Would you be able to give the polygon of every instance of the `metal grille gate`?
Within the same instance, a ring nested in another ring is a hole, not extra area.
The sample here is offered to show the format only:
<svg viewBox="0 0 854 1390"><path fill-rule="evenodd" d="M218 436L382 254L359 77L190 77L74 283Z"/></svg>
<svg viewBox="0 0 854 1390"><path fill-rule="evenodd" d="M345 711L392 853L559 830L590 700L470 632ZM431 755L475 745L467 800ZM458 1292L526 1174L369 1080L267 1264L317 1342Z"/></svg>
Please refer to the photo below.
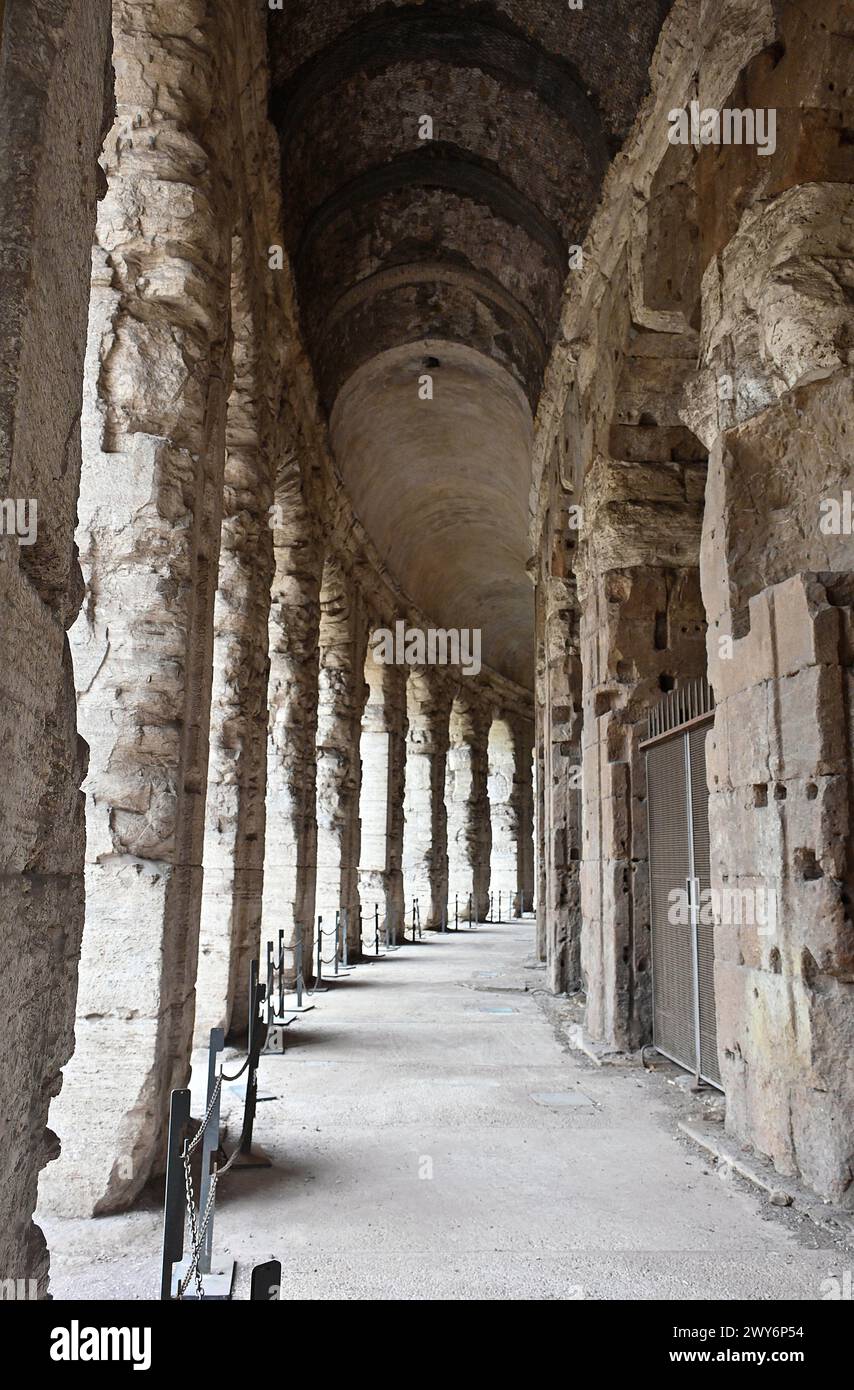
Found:
<svg viewBox="0 0 854 1390"><path fill-rule="evenodd" d="M710 889L710 855L705 754L705 736L714 717L714 696L706 681L694 681L670 693L651 713L647 738L642 744L646 759L650 870L654 1044L663 1054L716 1087L721 1086L717 1054L714 982L714 927L701 910ZM674 911L674 889L683 895Z"/></svg>

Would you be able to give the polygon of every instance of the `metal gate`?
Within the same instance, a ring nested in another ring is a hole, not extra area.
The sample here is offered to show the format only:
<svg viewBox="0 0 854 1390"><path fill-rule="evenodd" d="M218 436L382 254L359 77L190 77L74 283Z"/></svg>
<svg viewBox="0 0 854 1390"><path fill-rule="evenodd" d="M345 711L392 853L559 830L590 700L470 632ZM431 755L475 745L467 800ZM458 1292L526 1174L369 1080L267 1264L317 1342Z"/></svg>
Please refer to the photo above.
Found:
<svg viewBox="0 0 854 1390"><path fill-rule="evenodd" d="M650 869L654 1044L664 1055L720 1089L721 1084L717 1053L714 978L714 929L710 912L701 910L709 902L710 868L705 739L714 715L713 693L705 681L693 681L670 693L652 712L645 742Z"/></svg>

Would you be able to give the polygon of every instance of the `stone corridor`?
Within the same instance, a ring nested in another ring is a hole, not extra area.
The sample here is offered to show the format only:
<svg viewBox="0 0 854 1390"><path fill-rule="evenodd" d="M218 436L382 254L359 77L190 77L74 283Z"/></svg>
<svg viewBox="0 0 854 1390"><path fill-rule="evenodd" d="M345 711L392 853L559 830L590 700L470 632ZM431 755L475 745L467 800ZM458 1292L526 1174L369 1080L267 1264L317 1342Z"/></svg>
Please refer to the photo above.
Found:
<svg viewBox="0 0 854 1390"><path fill-rule="evenodd" d="M233 1176L216 1207L216 1249L238 1260L236 1297L244 1298L250 1265L274 1256L283 1260L286 1299L408 1300L547 1299L813 1299L848 1256L808 1221L777 1210L736 1178L724 1181L705 1157L675 1136L679 1090L638 1068L598 1068L560 1043L536 998L544 993L544 970L536 963L534 923L529 920L427 937L374 964L362 965L289 1029L287 1056L262 1060L256 1142L273 1160L273 1169ZM161 1212L153 1193L138 1212L92 1222L52 1219L46 1223L55 1298L156 1298ZM230 1097L232 1120L239 1120L240 1100Z"/></svg>
<svg viewBox="0 0 854 1390"><path fill-rule="evenodd" d="M167 1188L170 1110L193 1076L194 1119L201 1118L200 1057L213 1028L238 1058L254 1032L253 972L273 941L283 990L311 984L333 933L358 972L301 1021L256 1122L279 1156L272 1172L223 1191L217 1231L287 1258L296 1296L568 1296L577 1284L594 1297L815 1294L826 1227L802 1228L797 1211L854 1215L854 5L834 0L0 0L0 1054L0 1289L150 1290L155 1208ZM714 1109L720 1146L804 1199L786 1216L722 1181L673 1133L692 1105ZM377 933L391 938L416 916L424 936L378 966L358 961ZM561 1092L577 1101L541 1105L532 1094Z"/></svg>

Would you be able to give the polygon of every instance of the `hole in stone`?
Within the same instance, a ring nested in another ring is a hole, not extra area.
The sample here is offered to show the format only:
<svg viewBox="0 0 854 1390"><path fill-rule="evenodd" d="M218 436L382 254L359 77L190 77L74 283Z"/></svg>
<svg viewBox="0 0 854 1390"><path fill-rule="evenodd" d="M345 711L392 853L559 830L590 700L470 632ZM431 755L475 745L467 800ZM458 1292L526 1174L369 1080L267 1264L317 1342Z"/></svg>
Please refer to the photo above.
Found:
<svg viewBox="0 0 854 1390"><path fill-rule="evenodd" d="M665 693L674 690L676 682L674 677L666 673L662 673L659 677L659 688Z"/></svg>
<svg viewBox="0 0 854 1390"><path fill-rule="evenodd" d="M750 622L749 607L745 605L732 612L732 635L734 639L741 639L748 635L750 628Z"/></svg>
<svg viewBox="0 0 854 1390"><path fill-rule="evenodd" d="M769 956L769 965L772 972L776 974L781 974L781 955L778 947L773 947Z"/></svg>
<svg viewBox="0 0 854 1390"><path fill-rule="evenodd" d="M808 985L812 985L818 973L818 968L817 963L809 950L804 948L801 955L801 973L804 980Z"/></svg>
<svg viewBox="0 0 854 1390"><path fill-rule="evenodd" d="M753 788L754 802L754 807L765 807L768 803L768 791L767 784L755 784Z"/></svg>
<svg viewBox="0 0 854 1390"><path fill-rule="evenodd" d="M614 705L615 696L613 692L600 692L596 694L594 701L594 713L597 718L611 711Z"/></svg>
<svg viewBox="0 0 854 1390"><path fill-rule="evenodd" d="M642 412L640 416L639 423L640 427L657 427L658 423L657 419L650 412Z"/></svg>
<svg viewBox="0 0 854 1390"><path fill-rule="evenodd" d="M812 801L816 799L818 795L818 788L816 784L810 781L806 786L806 796L807 800Z"/></svg>
<svg viewBox="0 0 854 1390"><path fill-rule="evenodd" d="M644 973L647 968L647 963L645 959L640 959L637 964L637 969L638 973Z"/></svg>
<svg viewBox="0 0 854 1390"><path fill-rule="evenodd" d="M666 612L657 612L655 617L654 638L654 646L655 650L666 650L668 633L667 630L667 616Z"/></svg>
<svg viewBox="0 0 854 1390"><path fill-rule="evenodd" d="M787 789L785 785L780 783L776 783L774 793L775 799L779 801L785 800L787 797Z"/></svg>
<svg viewBox="0 0 854 1390"><path fill-rule="evenodd" d="M423 359L423 367L427 370L433 370L438 369L441 365L440 360L433 356L428 356Z"/></svg>
<svg viewBox="0 0 854 1390"><path fill-rule="evenodd" d="M812 881L820 879L824 876L822 868L818 862L814 851L806 848L796 848L794 855L794 861L796 872L805 881Z"/></svg>

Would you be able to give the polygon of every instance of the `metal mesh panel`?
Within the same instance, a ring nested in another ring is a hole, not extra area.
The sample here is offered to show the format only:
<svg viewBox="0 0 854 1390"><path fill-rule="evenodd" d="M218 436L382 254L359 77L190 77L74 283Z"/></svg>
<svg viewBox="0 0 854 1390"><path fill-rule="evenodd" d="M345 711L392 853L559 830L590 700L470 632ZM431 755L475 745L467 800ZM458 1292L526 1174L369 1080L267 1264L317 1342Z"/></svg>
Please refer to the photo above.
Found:
<svg viewBox="0 0 854 1390"><path fill-rule="evenodd" d="M654 1020L654 1043L660 1050L682 1065L695 1069L695 1043L691 928L685 924L684 903L681 924L669 921L671 889L680 889L684 894L689 868L689 850L684 739L676 737L647 749L647 760Z"/></svg>
<svg viewBox="0 0 854 1390"><path fill-rule="evenodd" d="M702 916L710 916L708 910L702 914L698 927L698 961L700 1028L700 1073L708 1080L720 1086L720 1075L717 1046L714 975L714 928L711 923L703 924ZM698 879L701 892L701 903L705 903L710 885L710 846L705 749L708 726L692 729L688 735L692 797L692 808L695 874Z"/></svg>

